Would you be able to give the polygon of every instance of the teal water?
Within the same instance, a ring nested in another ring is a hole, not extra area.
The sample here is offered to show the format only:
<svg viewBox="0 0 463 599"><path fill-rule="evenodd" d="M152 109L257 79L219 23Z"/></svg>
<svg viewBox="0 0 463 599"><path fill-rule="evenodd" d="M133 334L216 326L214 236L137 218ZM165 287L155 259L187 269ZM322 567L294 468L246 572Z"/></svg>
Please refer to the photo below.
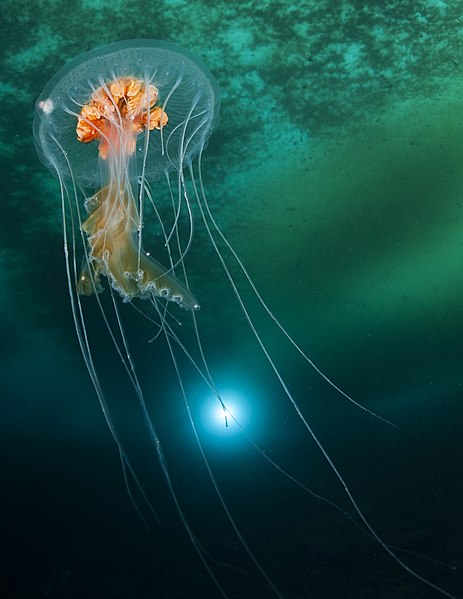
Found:
<svg viewBox="0 0 463 599"><path fill-rule="evenodd" d="M200 56L215 74L222 92L221 121L204 154L204 181L214 212L276 316L329 377L357 401L397 425L393 429L347 403L302 362L259 313L253 317L299 403L375 529L390 544L458 568L454 570L413 554L400 554L413 569L458 597L462 592L462 436L461 432L463 292L462 170L463 144L461 38L463 10L462 1L360 2L185 2L7 2L3 3L1 111L2 191L0 290L1 309L2 575L6 597L172 598L220 596L201 565L179 521L130 392L120 375L120 363L103 337L94 341L107 397L162 525L145 530L126 493L118 455L103 418L76 341L66 287L58 184L36 158L31 131L35 99L61 64L90 48L120 39L151 38L173 40ZM342 514L306 494L267 464L241 435L207 419L212 402L183 363L189 396L212 466L238 526L284 598L441 597L402 570ZM212 371L252 435L269 456L307 486L352 513L344 493L292 411L240 315L232 292L199 227L191 259L191 284L203 307L198 315ZM154 333L126 309L127 333L163 444L179 499L229 598L273 596L236 539L219 506L197 454L170 359L162 343L148 344ZM88 324L99 330L96 310Z"/></svg>

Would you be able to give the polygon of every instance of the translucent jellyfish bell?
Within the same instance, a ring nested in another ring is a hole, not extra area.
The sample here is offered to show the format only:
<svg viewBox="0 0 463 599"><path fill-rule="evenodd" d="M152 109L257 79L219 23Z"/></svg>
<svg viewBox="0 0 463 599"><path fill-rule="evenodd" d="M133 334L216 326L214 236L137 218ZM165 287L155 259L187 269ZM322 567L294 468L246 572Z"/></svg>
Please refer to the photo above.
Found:
<svg viewBox="0 0 463 599"><path fill-rule="evenodd" d="M77 284L79 293L88 295L102 290L101 277L106 277L124 300L152 295L168 299L187 309L198 309L199 305L193 295L173 273L173 265L163 266L145 252L141 242L143 223L143 202L150 197L149 184L174 171L177 176L177 192L181 194L184 186L184 172L195 157L200 156L219 118L219 95L217 83L205 65L196 57L184 49L169 43L149 40L119 42L93 50L69 62L49 82L37 101L34 125L34 136L38 154L43 163L59 178L64 197L72 203L79 190L84 196L87 219L77 211L81 229L87 235L88 249Z"/></svg>

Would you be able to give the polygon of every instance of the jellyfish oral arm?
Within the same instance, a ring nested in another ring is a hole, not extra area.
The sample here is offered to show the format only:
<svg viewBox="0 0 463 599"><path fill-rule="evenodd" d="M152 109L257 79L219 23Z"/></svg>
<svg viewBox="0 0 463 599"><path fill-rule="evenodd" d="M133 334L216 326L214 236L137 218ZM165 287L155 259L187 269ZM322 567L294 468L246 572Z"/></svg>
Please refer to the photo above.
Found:
<svg viewBox="0 0 463 599"><path fill-rule="evenodd" d="M138 227L138 218L132 194L109 185L99 191L87 204L87 206L96 206L82 225L82 229L88 236L89 253L88 257L97 291L101 289L99 281L100 275L106 276L114 288L126 302L135 297L148 298L154 295L176 303L188 310L199 310L199 304L185 285L157 261L142 250L140 254L137 235ZM89 278L89 267L85 265L78 282L78 292L87 295L93 293L93 286L88 284Z"/></svg>

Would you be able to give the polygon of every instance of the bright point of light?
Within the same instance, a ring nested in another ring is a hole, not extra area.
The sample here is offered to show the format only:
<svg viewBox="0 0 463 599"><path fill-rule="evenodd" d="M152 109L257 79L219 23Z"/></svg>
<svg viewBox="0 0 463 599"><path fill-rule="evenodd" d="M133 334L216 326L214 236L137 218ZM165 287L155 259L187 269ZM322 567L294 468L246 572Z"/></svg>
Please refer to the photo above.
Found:
<svg viewBox="0 0 463 599"><path fill-rule="evenodd" d="M218 398L212 395L205 399L202 408L201 419L204 429L212 436L224 438L236 437L243 434L240 427L246 430L250 420L250 401L237 392L227 391L221 394L222 405Z"/></svg>
<svg viewBox="0 0 463 599"><path fill-rule="evenodd" d="M235 407L229 404L227 408L219 402L215 410L215 417L218 426L225 425L225 427L233 426L237 426L236 421L237 419L239 423L238 413L239 411Z"/></svg>

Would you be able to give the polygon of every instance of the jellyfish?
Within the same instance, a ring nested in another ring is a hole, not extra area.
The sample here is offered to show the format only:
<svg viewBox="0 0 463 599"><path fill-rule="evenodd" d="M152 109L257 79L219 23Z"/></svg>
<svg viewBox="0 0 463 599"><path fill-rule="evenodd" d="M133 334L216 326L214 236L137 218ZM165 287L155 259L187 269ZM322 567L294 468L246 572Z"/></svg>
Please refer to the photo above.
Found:
<svg viewBox="0 0 463 599"><path fill-rule="evenodd" d="M286 596L241 531L218 482L194 418L182 369L186 366L211 391L221 409L226 427L232 418L258 454L284 477L341 513L383 548L404 570L444 596L453 596L409 567L396 550L381 538L360 508L345 479L320 440L290 388L285 375L263 339L236 278L238 273L266 318L298 355L341 395L369 413L323 373L283 327L258 290L241 259L218 224L206 194L202 174L202 155L219 121L220 94L218 84L207 67L196 56L175 44L152 40L128 40L97 48L70 61L52 77L35 103L34 138L39 159L59 180L67 285L74 324L82 355L108 426L118 450L128 493L139 516L147 523L140 501L156 516L152 499L148 497L121 435L102 382L93 345L88 303L93 299L100 320L119 359L117 366L126 378L139 405L150 441L175 509L202 564L222 597L230 596L216 571L216 562L204 546L178 494L161 441L150 410L125 328L122 306L128 305L154 329L153 338L162 337L176 376L179 393L185 405L187 419L212 489L237 540L264 582L266 593L281 598ZM315 493L270 456L257 443L232 413L210 368L197 317L200 306L201 285L186 265L195 241L195 217L202 227L201 242L210 244L238 309L278 385L347 497L356 519L330 500ZM188 317L190 334L183 339L176 324ZM155 238L164 255L162 260L148 248Z"/></svg>

